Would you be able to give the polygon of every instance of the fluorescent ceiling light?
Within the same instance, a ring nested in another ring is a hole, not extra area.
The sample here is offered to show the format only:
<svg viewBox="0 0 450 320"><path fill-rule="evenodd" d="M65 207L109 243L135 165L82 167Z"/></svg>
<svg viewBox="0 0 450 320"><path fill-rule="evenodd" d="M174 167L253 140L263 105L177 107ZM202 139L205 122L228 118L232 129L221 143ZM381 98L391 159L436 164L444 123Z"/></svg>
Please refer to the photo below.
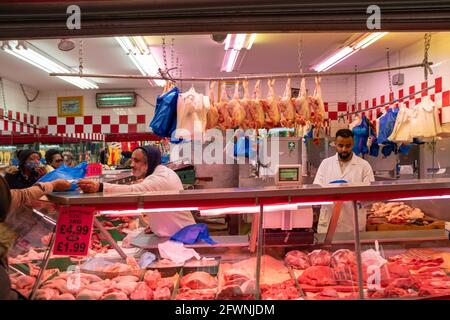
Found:
<svg viewBox="0 0 450 320"><path fill-rule="evenodd" d="M346 59L355 53L362 49L366 48L378 40L385 36L389 32L378 32L374 33L366 33L356 41L332 54L332 55L316 65L313 69L317 72L327 71L333 67L337 64Z"/></svg>
<svg viewBox="0 0 450 320"><path fill-rule="evenodd" d="M77 72L77 70L66 65L45 53L30 43L26 43L27 49L21 47L17 48L17 41L10 41L11 44L9 48L4 47L4 51L22 60L48 73L72 73ZM59 78L76 86L82 89L99 89L96 83L90 80L84 78L57 76Z"/></svg>
<svg viewBox="0 0 450 320"><path fill-rule="evenodd" d="M141 74L145 76L160 76L159 71L160 67L157 62L155 58L150 51L147 44L142 36L138 36L134 37L114 37L128 56L132 61ZM165 86L165 80L155 79L149 79L149 83L152 85Z"/></svg>
<svg viewBox="0 0 450 320"><path fill-rule="evenodd" d="M241 50L250 50L256 37L256 34L228 34L225 40L225 47L224 45L225 53L224 58L222 64L221 71L232 72L236 68L236 63L239 59L239 55L241 54Z"/></svg>
<svg viewBox="0 0 450 320"><path fill-rule="evenodd" d="M387 32L374 32L376 33L371 33L367 36L363 36L365 37L357 43L354 47L354 49L358 49L362 48L363 49L367 47L376 41L380 39L387 34L389 33Z"/></svg>

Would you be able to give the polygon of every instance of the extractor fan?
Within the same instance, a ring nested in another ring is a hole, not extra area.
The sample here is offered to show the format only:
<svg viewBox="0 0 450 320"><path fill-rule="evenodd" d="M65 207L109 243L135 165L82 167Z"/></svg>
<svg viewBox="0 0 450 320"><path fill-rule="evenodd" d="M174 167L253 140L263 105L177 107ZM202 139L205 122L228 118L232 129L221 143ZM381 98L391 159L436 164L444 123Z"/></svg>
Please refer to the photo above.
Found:
<svg viewBox="0 0 450 320"><path fill-rule="evenodd" d="M72 40L68 39L61 39L58 45L58 48L63 51L69 51L75 48L75 44Z"/></svg>

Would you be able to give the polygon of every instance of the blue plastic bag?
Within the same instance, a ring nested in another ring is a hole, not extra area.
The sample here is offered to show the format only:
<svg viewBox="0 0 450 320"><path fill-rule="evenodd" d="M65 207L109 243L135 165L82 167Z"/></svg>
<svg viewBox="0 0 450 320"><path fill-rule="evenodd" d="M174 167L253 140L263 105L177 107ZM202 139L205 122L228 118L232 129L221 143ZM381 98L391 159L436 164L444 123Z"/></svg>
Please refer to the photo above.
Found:
<svg viewBox="0 0 450 320"><path fill-rule="evenodd" d="M252 158L256 156L256 150L255 152L256 147L255 145L256 141L252 140L251 141L249 137L243 136L239 138L238 138L236 143L234 147L234 156L237 157L243 157Z"/></svg>
<svg viewBox="0 0 450 320"><path fill-rule="evenodd" d="M207 225L203 223L195 224L187 226L183 228L173 235L170 240L181 242L185 244L193 244L201 240L202 240L209 244L216 244L216 242L211 239L208 232Z"/></svg>
<svg viewBox="0 0 450 320"><path fill-rule="evenodd" d="M177 115L177 105L179 90L176 86L170 90L157 98L155 114L150 124L150 126L155 134L161 137L171 137L172 133L176 129Z"/></svg>
<svg viewBox="0 0 450 320"><path fill-rule="evenodd" d="M70 167L63 165L40 178L37 182L49 182L54 181L59 179L70 180L77 180L85 177L88 163L84 162L74 167ZM67 191L72 191L78 188L76 182L72 182L72 187Z"/></svg>

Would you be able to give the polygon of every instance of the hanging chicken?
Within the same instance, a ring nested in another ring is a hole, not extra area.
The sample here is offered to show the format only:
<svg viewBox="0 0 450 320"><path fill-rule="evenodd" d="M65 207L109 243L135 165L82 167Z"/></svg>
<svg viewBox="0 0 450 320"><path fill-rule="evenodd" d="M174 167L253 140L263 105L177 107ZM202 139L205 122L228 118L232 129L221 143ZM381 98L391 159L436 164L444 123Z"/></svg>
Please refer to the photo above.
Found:
<svg viewBox="0 0 450 320"><path fill-rule="evenodd" d="M242 84L243 85L244 95L243 99L240 100L240 104L244 110L245 110L246 114L245 118L241 126L243 129L247 129L254 128L254 124L253 115L251 110L251 106L252 102L249 94L248 81L249 80L244 80Z"/></svg>
<svg viewBox="0 0 450 320"><path fill-rule="evenodd" d="M244 108L241 106L239 98L239 82L237 81L235 85L235 89L233 98L228 104L228 109L232 119L231 122L231 126L232 128L236 128L240 126L243 122L244 121L246 116L246 112Z"/></svg>
<svg viewBox="0 0 450 320"><path fill-rule="evenodd" d="M263 128L265 123L264 102L261 98L260 80L257 80L254 90L253 98L250 102L249 109L252 116L253 122L253 128L257 129L259 128Z"/></svg>
<svg viewBox="0 0 450 320"><path fill-rule="evenodd" d="M226 95L225 88L225 82L222 82L221 89L221 94L219 102L217 105L217 108L219 116L218 123L218 127L223 131L232 127L231 125L232 119L230 114L228 110L228 99Z"/></svg>
<svg viewBox="0 0 450 320"><path fill-rule="evenodd" d="M288 128L292 128L294 124L295 118L295 110L291 97L291 80L290 77L287 81L285 91L283 97L280 99L278 104L281 115L281 120L280 122L283 127Z"/></svg>
<svg viewBox="0 0 450 320"><path fill-rule="evenodd" d="M302 127L306 125L310 118L311 112L308 99L307 97L306 88L306 83L305 78L302 78L300 86L300 93L298 97L294 99L293 100L296 112L295 121L297 126L302 126Z"/></svg>
<svg viewBox="0 0 450 320"><path fill-rule="evenodd" d="M209 91L210 106L207 115L206 129L209 129L214 128L217 126L219 119L219 113L217 109L217 105L219 105L215 102L214 95L214 91L216 82L212 81L210 84L210 93Z"/></svg>
<svg viewBox="0 0 450 320"><path fill-rule="evenodd" d="M275 81L274 79L272 80L268 80L268 89L269 87L268 93L267 100L264 101L264 109L266 118L265 119L265 123L267 128L273 128L277 127L280 123L281 118L277 103L275 99L274 85Z"/></svg>
<svg viewBox="0 0 450 320"><path fill-rule="evenodd" d="M325 115L325 109L324 104L322 98L321 86L320 85L321 80L320 76L315 78L315 83L316 85L314 94L312 97L308 97L309 104L312 112L311 115L311 122L318 127L320 127L323 123Z"/></svg>

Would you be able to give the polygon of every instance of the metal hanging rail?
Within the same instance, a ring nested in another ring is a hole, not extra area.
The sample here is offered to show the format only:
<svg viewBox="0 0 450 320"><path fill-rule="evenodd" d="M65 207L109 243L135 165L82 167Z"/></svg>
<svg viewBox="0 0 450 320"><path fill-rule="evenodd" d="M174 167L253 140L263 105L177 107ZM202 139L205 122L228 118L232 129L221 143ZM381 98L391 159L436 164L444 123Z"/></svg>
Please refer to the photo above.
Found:
<svg viewBox="0 0 450 320"><path fill-rule="evenodd" d="M284 78L309 77L315 77L356 75L384 72L391 70L398 70L422 67L422 68L429 67L434 64L431 62L426 63L422 63L388 68L376 68L359 71L345 72L323 72L319 73L315 72L311 73L284 73L252 75L232 77L212 77L198 78L194 77L190 78L173 78L166 72L161 76L126 75L114 74L98 74L76 73L49 73L50 76L62 76L88 78L108 78L123 79L146 80L146 79L159 80L182 81L193 82L202 81L200 82L217 81L229 81L248 80Z"/></svg>
<svg viewBox="0 0 450 320"><path fill-rule="evenodd" d="M347 116L348 116L364 112L379 108L385 107L385 106L393 104L409 98L414 96L425 91L435 88L434 84L433 86L431 86L411 94L391 101L389 101L380 105L375 106L362 110L351 112L339 114L339 118L342 118L341 119Z"/></svg>

